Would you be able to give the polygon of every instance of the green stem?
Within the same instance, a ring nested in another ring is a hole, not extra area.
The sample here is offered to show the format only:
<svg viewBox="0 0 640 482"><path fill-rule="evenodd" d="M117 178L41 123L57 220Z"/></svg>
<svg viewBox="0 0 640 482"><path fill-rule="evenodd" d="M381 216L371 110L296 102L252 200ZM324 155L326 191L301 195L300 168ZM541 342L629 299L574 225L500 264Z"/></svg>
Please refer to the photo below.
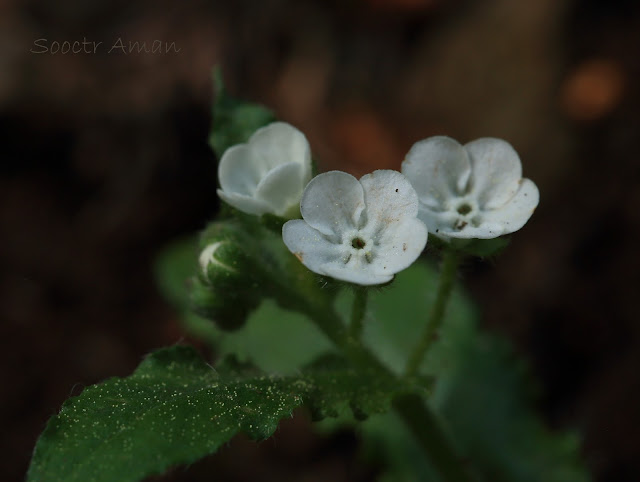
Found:
<svg viewBox="0 0 640 482"><path fill-rule="evenodd" d="M366 310L368 289L366 288L356 288L351 315L351 321L349 327L349 335L358 341L361 337L363 326L363 322Z"/></svg>
<svg viewBox="0 0 640 482"><path fill-rule="evenodd" d="M435 303L432 306L423 334L414 350L411 354L408 360L405 371L405 376L410 377L416 374L419 370L421 364L433 342L436 340L442 325L447 304L451 294L456 272L460 259L459 253L452 249L448 249L444 251L443 262Z"/></svg>
<svg viewBox="0 0 640 482"><path fill-rule="evenodd" d="M360 372L374 371L382 378L393 378L400 384L404 383L353 335L360 333L366 304L366 288L358 290L354 302L351 324L348 330L340 316L333 307L331 300L323 297L316 299L311 298L305 293L298 291L294 286L277 283L279 292L290 308L306 314L316 325L343 353ZM420 397L415 396L406 401L404 396L394 403L394 407L402 419L417 438L426 455L431 461L433 466L441 475L443 482L471 482L471 477L461 469L462 462L444 432L438 418Z"/></svg>
<svg viewBox="0 0 640 482"><path fill-rule="evenodd" d="M349 358L356 367L362 369L375 369L384 376L389 377L396 377L391 371L379 361L377 357L361 344L359 340L351 335L350 331L348 332L344 324L337 313L332 309L325 306L317 309L310 309L306 311L307 315L311 318L324 334L337 346L341 349L347 358Z"/></svg>
<svg viewBox="0 0 640 482"><path fill-rule="evenodd" d="M439 472L444 482L471 482L471 478L463 467L463 463L450 442L437 415L433 412L419 396L414 394L401 396L394 400L394 408L404 422L417 439L434 468ZM380 377L388 377L397 378L378 358L353 337L348 335L343 324L333 309L324 309L317 311L307 311L308 315L315 321L317 326L327 335L360 370L376 370Z"/></svg>
<svg viewBox="0 0 640 482"><path fill-rule="evenodd" d="M435 414L418 395L412 394L395 398L393 405L395 409L423 448L433 466L438 470L444 481L468 481L472 480L465 463L454 451L448 436L444 430L441 422Z"/></svg>

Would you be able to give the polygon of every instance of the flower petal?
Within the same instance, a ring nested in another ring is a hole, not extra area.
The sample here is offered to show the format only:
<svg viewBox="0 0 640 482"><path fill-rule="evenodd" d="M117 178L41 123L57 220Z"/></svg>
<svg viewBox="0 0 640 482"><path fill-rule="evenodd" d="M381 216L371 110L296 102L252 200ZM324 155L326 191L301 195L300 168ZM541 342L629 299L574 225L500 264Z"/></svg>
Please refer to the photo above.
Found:
<svg viewBox="0 0 640 482"><path fill-rule="evenodd" d="M303 167L301 164L291 162L277 167L270 171L260 182L257 187L255 194L256 199L263 201L272 207L271 212L281 216L285 215L292 207L297 207L301 199L302 191L304 186L302 182Z"/></svg>
<svg viewBox="0 0 640 482"><path fill-rule="evenodd" d="M365 205L363 188L356 178L344 172L338 171L331 171L320 174L311 180L304 190L300 204L302 216L309 225L328 236L335 236L338 243L343 232L359 227L361 215Z"/></svg>
<svg viewBox="0 0 640 482"><path fill-rule="evenodd" d="M389 170L379 170L361 177L360 182L364 191L364 198L366 207L367 225L367 230L372 229L372 234L384 230L393 229L393 226L409 218L416 218L418 211L418 197L413 187L406 177L397 171Z"/></svg>
<svg viewBox="0 0 640 482"><path fill-rule="evenodd" d="M522 179L519 184L520 187L515 195L504 205L498 209L481 211L475 219L476 223L472 221L460 229L455 228L458 218L455 212L434 212L421 208L419 218L427 224L432 234L443 239L451 238L462 239L489 239L517 231L526 223L533 213L539 201L539 193L535 184L528 179Z"/></svg>
<svg viewBox="0 0 640 482"><path fill-rule="evenodd" d="M451 227L451 225L443 226L434 234L442 239L454 238L455 239L489 239L497 237L505 233L502 225L498 224L487 223L482 223L478 226L467 225L463 228L458 230Z"/></svg>
<svg viewBox="0 0 640 482"><path fill-rule="evenodd" d="M325 264L322 268L325 275L348 282L364 286L369 286L387 283L393 279L393 274L381 274L377 273L372 269L372 265L363 263L358 266L349 265L342 263L333 262Z"/></svg>
<svg viewBox="0 0 640 482"><path fill-rule="evenodd" d="M412 184L421 202L432 210L444 210L448 199L464 194L471 171L471 165L466 151L457 141L445 136L435 136L418 142L413 145L402 164L402 172Z"/></svg>
<svg viewBox="0 0 640 482"><path fill-rule="evenodd" d="M471 192L475 194L481 209L495 209L503 205L515 194L519 187L519 182L522 177L521 161L517 153L510 144L503 140L492 138L481 138L464 145L472 164L472 174L470 182Z"/></svg>
<svg viewBox="0 0 640 482"><path fill-rule="evenodd" d="M502 234L512 233L522 228L531 216L538 204L539 200L539 192L537 187L530 179L522 179L517 192L506 204L499 208L482 213L482 225L498 225L502 226Z"/></svg>
<svg viewBox="0 0 640 482"><path fill-rule="evenodd" d="M454 231L453 226L458 218L457 213L450 211L434 211L421 204L419 211L418 217L427 227L429 233L441 238L449 237L447 233Z"/></svg>
<svg viewBox="0 0 640 482"><path fill-rule="evenodd" d="M303 168L303 176L307 178L310 177L311 164L311 157L309 144L304 134L294 127L289 124L282 122L275 122L257 130L249 139L249 143L255 151L264 174L282 164L293 162L300 164Z"/></svg>
<svg viewBox="0 0 640 482"><path fill-rule="evenodd" d="M245 205L245 201L239 200L236 195L254 197L271 205L271 209L256 208L256 202L247 212L252 214L268 212L284 215L290 207L298 203L304 186L310 180L311 166L311 158L309 145L304 135L291 125L281 122L275 122L257 130L251 137L247 143L234 146L226 150L219 163L218 176L222 190L226 195L225 200L239 209L243 210L238 203ZM288 164L287 168L281 167Z"/></svg>
<svg viewBox="0 0 640 482"><path fill-rule="evenodd" d="M473 238L484 239L494 238L504 234L504 229L502 225L491 221L483 221L479 219L479 224L475 225L471 222L465 222L461 228L457 227L461 221L458 213L452 211L440 212L435 212L421 206L419 217L427 226L430 233L441 239L446 240L451 238L458 239L469 239Z"/></svg>
<svg viewBox="0 0 640 482"><path fill-rule="evenodd" d="M373 259L370 266L373 272L378 275L385 275L394 274L408 267L417 259L424 249L427 242L428 233L425 224L417 218L406 219L394 225L392 229L385 230L377 240L378 244L376 255Z"/></svg>
<svg viewBox="0 0 640 482"><path fill-rule="evenodd" d="M240 144L229 148L224 153L219 163L218 170L218 177L222 190L227 193L236 193L244 195L253 196L260 180L264 175L261 164L254 151L247 144Z"/></svg>
<svg viewBox="0 0 640 482"><path fill-rule="evenodd" d="M287 221L283 226L283 240L288 249L310 270L320 274L326 274L322 267L329 263L335 263L344 264L342 249L340 245L330 242L324 235L313 228L303 220L298 219Z"/></svg>
<svg viewBox="0 0 640 482"><path fill-rule="evenodd" d="M217 193L220 198L228 204L237 209L246 213L254 215L261 215L271 211L269 204L249 196L232 192L226 192L218 188Z"/></svg>
<svg viewBox="0 0 640 482"><path fill-rule="evenodd" d="M292 220L285 223L283 227L283 240L288 249L308 268L316 273L349 282L362 285L372 285L386 283L392 279L393 274L378 274L372 269L372 265L361 260L354 259L349 262L349 256L340 244L335 244L331 242L321 233L302 220Z"/></svg>

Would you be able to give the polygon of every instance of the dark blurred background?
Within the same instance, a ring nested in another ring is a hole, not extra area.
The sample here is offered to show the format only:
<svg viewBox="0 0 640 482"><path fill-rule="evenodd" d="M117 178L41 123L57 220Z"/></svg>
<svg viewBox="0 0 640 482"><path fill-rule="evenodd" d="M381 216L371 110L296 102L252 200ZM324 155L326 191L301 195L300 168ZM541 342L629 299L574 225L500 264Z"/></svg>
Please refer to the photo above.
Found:
<svg viewBox="0 0 640 482"><path fill-rule="evenodd" d="M1 480L22 480L38 434L67 397L109 376L129 374L147 352L185 338L174 314L155 288L152 268L155 255L170 240L203 227L216 213L216 159L207 144L212 97L211 68L215 63L223 66L228 89L236 96L263 103L306 133L322 169L339 168L359 175L377 168L397 168L413 142L435 134L447 134L463 142L488 135L509 140L522 156L525 175L536 182L542 195L539 209L496 263L472 262L461 273L482 308L484 328L507 335L529 361L543 388L538 407L551 428L572 428L582 435L584 459L597 481L640 481L640 324L638 319L640 196L640 3L630 0L538 0L534 2L442 0L222 1L0 1L0 290ZM212 470L218 480L369 480L377 470L357 459L358 439L347 431L330 438L314 435L304 415L284 423L275 440L256 445L240 437L214 457L160 480L210 480ZM80 53L61 53L53 42L86 41ZM135 40L157 51L124 53Z"/></svg>

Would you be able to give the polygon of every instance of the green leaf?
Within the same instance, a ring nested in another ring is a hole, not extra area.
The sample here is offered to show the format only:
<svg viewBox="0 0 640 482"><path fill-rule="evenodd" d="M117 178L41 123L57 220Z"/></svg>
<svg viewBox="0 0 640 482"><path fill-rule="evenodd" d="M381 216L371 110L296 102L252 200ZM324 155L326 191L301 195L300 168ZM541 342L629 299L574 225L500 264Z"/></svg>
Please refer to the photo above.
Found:
<svg viewBox="0 0 640 482"><path fill-rule="evenodd" d="M188 305L188 291L186 282L193 274L194 269L197 265L198 247L198 243L197 236L190 236L178 239L171 242L164 247L157 256L154 266L155 279L159 290L168 302L178 309L185 309Z"/></svg>
<svg viewBox="0 0 640 482"><path fill-rule="evenodd" d="M176 346L158 351L146 358L133 374L126 378L113 378L84 390L82 394L66 401L59 414L51 419L36 445L27 481L133 481L161 472L174 465L191 463L213 452L241 431L256 439L263 439L272 435L280 419L290 417L294 408L307 404L316 419L343 413L350 407L358 414L373 414L388 411L392 395L408 389L394 380L382 378L372 373L351 371L341 360L334 357L316 363L301 375L288 377L267 376L253 368L228 360L215 369L203 361L192 348Z"/></svg>
<svg viewBox="0 0 640 482"><path fill-rule="evenodd" d="M221 69L217 68L213 72L214 80L215 100L213 108L213 123L209 141L211 146L219 157L223 154L225 150L233 145L246 142L257 129L276 120L275 116L272 111L261 105L242 101L229 96L224 86Z"/></svg>
<svg viewBox="0 0 640 482"><path fill-rule="evenodd" d="M486 239L476 239L466 240L458 239L451 241L452 245L456 246L457 249L466 254L483 258L490 257L495 257L501 253L506 248L510 242L510 236L501 236L496 238Z"/></svg>
<svg viewBox="0 0 640 482"><path fill-rule="evenodd" d="M183 327L188 334L206 342L212 347L216 346L222 332L210 321L194 313L189 307L189 292L187 284L197 265L198 247L197 237L193 236L175 240L163 248L157 257L154 266L156 284L160 292L165 298L176 310Z"/></svg>
<svg viewBox="0 0 640 482"><path fill-rule="evenodd" d="M435 236L429 237L429 249L433 252L441 252L446 249L453 249L465 255L476 256L482 258L495 258L507 247L510 242L510 237L505 235L499 237L487 239L457 239L455 238L446 240L446 241Z"/></svg>
<svg viewBox="0 0 640 482"><path fill-rule="evenodd" d="M241 331L226 333L218 340L218 350L221 355L236 354L241 360L253 362L263 370L283 374L291 374L296 373L304 366L320 355L334 349L332 345L314 324L310 323L306 317L296 312L284 311L272 300L264 300L258 309L251 314L246 324Z"/></svg>
<svg viewBox="0 0 640 482"><path fill-rule="evenodd" d="M543 423L532 407L533 384L525 364L517 358L505 341L492 336L477 334L474 343L460 346L459 361L457 368L440 381L431 402L447 421L458 443L477 464L485 477L497 481L530 481L565 482L589 480L587 472L580 462L578 438L570 433L552 433Z"/></svg>

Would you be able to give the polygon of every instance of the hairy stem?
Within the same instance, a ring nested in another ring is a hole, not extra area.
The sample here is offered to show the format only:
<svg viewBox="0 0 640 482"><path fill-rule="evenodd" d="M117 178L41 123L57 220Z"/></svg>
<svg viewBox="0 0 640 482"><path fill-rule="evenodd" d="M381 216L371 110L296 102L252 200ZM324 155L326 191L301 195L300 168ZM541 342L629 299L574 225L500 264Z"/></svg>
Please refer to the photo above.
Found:
<svg viewBox="0 0 640 482"><path fill-rule="evenodd" d="M463 462L452 445L437 414L428 407L422 398L415 394L402 396L394 400L394 408L416 438L433 467L439 472L444 482L471 482L471 478L464 466ZM315 310L308 304L306 312L326 336L336 344L358 369L365 370L375 369L381 377L392 377L400 381L377 357L356 339L348 333L338 314L332 308L320 307Z"/></svg>
<svg viewBox="0 0 640 482"><path fill-rule="evenodd" d="M332 298L323 295L317 290L298 284L287 284L273 278L275 292L279 295L282 305L307 315L316 325L343 353L350 361L356 370L367 372L373 370L382 378L391 378L410 389L406 380L402 380L380 361L378 357L360 342L359 336L362 330L362 324L367 302L367 289L363 288L356 292L351 320L351 324L348 329L341 316L334 310ZM472 480L462 466L462 461L449 441L437 414L433 412L418 395L407 400L402 396L394 405L396 411L416 437L426 456L431 462L433 467L440 473L443 482L468 482Z"/></svg>
<svg viewBox="0 0 640 482"><path fill-rule="evenodd" d="M431 346L436 339L442 325L446 308L451 294L456 272L460 259L459 253L451 249L447 249L444 253L443 262L435 301L432 307L423 333L418 343L409 357L405 370L405 376L410 377L416 374L419 370L421 364Z"/></svg>
<svg viewBox="0 0 640 482"><path fill-rule="evenodd" d="M362 334L364 317L366 312L367 298L368 290L365 288L356 288L351 315L351 321L349 327L349 334L353 339L359 340Z"/></svg>

